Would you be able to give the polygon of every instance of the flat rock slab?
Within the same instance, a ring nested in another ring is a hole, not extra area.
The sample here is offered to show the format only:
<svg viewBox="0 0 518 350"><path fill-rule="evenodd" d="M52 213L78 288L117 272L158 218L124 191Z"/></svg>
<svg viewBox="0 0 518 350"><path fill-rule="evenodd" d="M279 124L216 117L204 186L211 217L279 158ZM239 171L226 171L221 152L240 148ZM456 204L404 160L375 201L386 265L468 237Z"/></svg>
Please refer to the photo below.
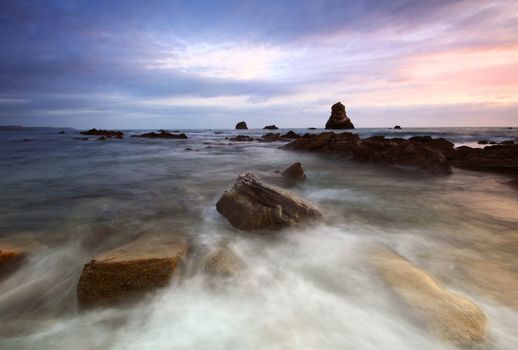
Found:
<svg viewBox="0 0 518 350"><path fill-rule="evenodd" d="M442 286L429 275L400 256L387 250L379 250L374 260L376 267L383 278L392 289L395 294L409 305L418 317L424 320L432 333L443 339L459 345L472 345L484 340L487 322L485 315L477 305L465 298L449 291Z"/></svg>
<svg viewBox="0 0 518 350"><path fill-rule="evenodd" d="M174 273L182 262L188 251L188 243L183 239L174 238L164 239L156 239L143 237L98 256L93 260L85 265L77 287L78 302L81 307L110 306L126 301L134 300L148 292L168 285Z"/></svg>
<svg viewBox="0 0 518 350"><path fill-rule="evenodd" d="M291 226L310 219L316 219L322 216L318 209L298 196L294 194L263 183L251 173L247 172L240 174L232 189L225 191L219 200L216 205L217 210L235 227L247 231L267 229L280 229L287 226Z"/></svg>

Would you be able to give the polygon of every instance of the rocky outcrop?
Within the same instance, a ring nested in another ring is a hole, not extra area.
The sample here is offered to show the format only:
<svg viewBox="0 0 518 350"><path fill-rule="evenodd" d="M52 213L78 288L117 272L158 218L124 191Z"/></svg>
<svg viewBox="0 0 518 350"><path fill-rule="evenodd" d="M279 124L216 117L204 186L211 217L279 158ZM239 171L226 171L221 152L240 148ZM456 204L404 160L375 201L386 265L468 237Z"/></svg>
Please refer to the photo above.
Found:
<svg viewBox="0 0 518 350"><path fill-rule="evenodd" d="M257 140L260 142L271 142L282 141L282 138L280 133L269 133L262 136Z"/></svg>
<svg viewBox="0 0 518 350"><path fill-rule="evenodd" d="M140 297L145 293L168 285L173 275L180 265L187 253L188 246L185 240L176 238L160 239L148 238L138 239L128 244L110 251L99 256L85 265L77 287L77 294L79 305L84 308L100 306L111 306L123 302L132 301Z"/></svg>
<svg viewBox="0 0 518 350"><path fill-rule="evenodd" d="M338 154L353 160L377 164L395 166L408 167L432 174L447 174L451 173L451 169L444 155L434 147L430 147L422 142L414 140L407 140L399 138L387 139L383 136L378 136L362 139L356 134L346 132L339 134L332 132L326 132L318 134L306 134L302 137L295 140L284 146L285 149Z"/></svg>
<svg viewBox="0 0 518 350"><path fill-rule="evenodd" d="M380 250L374 260L377 269L385 281L389 285L396 296L409 305L416 315L425 322L432 333L441 338L450 341L455 344L468 346L483 341L486 331L487 319L479 307L468 299L447 290L425 272L416 267L400 256L386 250Z"/></svg>
<svg viewBox="0 0 518 350"><path fill-rule="evenodd" d="M161 131L157 133L155 132L151 132L138 135L136 135L136 137L147 138L151 138L172 139L186 139L189 137L184 133L176 134L168 132L164 130L159 130Z"/></svg>
<svg viewBox="0 0 518 350"><path fill-rule="evenodd" d="M345 107L341 102L338 102L332 106L331 111L331 115L328 120L325 126L325 129L354 129L354 126L346 114Z"/></svg>
<svg viewBox="0 0 518 350"><path fill-rule="evenodd" d="M240 174L232 189L225 191L219 200L216 205L217 210L235 227L247 231L267 229L277 230L287 226L292 226L310 219L316 219L322 216L316 207L294 194L263 183L251 173L246 172Z"/></svg>
<svg viewBox="0 0 518 350"><path fill-rule="evenodd" d="M245 121L241 121L236 124L235 129L248 129L247 125Z"/></svg>
<svg viewBox="0 0 518 350"><path fill-rule="evenodd" d="M98 130L94 128L87 131L83 131L79 134L86 135L93 135L108 138L113 138L122 139L124 134L123 132L119 131L106 130L100 129Z"/></svg>
<svg viewBox="0 0 518 350"><path fill-rule="evenodd" d="M266 126L262 129L271 130L275 130L280 129L275 125L268 125Z"/></svg>
<svg viewBox="0 0 518 350"><path fill-rule="evenodd" d="M397 125L393 127L395 128L394 129L398 130L402 129L401 126Z"/></svg>
<svg viewBox="0 0 518 350"><path fill-rule="evenodd" d="M418 142L426 146L435 149L439 151L446 157L452 152L454 151L454 144L451 142L443 138L435 138L435 139L430 136L414 136L408 140Z"/></svg>
<svg viewBox="0 0 518 350"><path fill-rule="evenodd" d="M300 162L296 162L291 165L283 171L281 173L282 176L288 179L300 181L305 180L306 178L304 171Z"/></svg>
<svg viewBox="0 0 518 350"><path fill-rule="evenodd" d="M518 145L510 144L487 146L483 148L473 148L465 146L457 147L454 151L447 154L447 158L452 166L468 170L473 170L491 172L501 173L505 174L518 175Z"/></svg>

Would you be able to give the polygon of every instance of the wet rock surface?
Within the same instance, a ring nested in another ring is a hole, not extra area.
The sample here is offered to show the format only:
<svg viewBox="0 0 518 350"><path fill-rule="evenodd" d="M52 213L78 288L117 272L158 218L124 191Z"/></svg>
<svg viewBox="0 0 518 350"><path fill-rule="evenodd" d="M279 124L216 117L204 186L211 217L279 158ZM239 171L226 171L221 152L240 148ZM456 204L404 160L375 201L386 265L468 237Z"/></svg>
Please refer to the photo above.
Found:
<svg viewBox="0 0 518 350"><path fill-rule="evenodd" d="M454 151L447 154L447 158L452 166L468 170L482 171L516 175L518 175L518 145L512 144L497 144L499 145L488 146L481 148L473 148L465 146L457 147Z"/></svg>
<svg viewBox="0 0 518 350"><path fill-rule="evenodd" d="M486 331L487 323L486 317L479 307L468 299L449 291L441 285L425 272L395 253L385 250L379 250L374 261L377 269L384 280L391 288L395 295L410 306L418 318L424 320L429 329L434 335L458 345L470 346L484 340Z"/></svg>
<svg viewBox="0 0 518 350"><path fill-rule="evenodd" d="M177 134L171 133L164 130L160 130L158 133L154 132L146 133L138 135L136 135L137 137L146 138L151 138L170 139L187 139L188 137L185 133L181 133Z"/></svg>
<svg viewBox="0 0 518 350"><path fill-rule="evenodd" d="M27 255L27 252L23 250L16 247L4 246L0 246L0 278L2 278L14 271L20 266Z"/></svg>
<svg viewBox="0 0 518 350"><path fill-rule="evenodd" d="M136 300L141 297L147 292L166 286L170 283L171 279L183 261L188 251L188 244L184 239L172 237L159 239L144 237L100 255L85 265L77 287L77 296L80 307L87 308L101 306L111 306L121 303Z"/></svg>
<svg viewBox="0 0 518 350"><path fill-rule="evenodd" d="M328 120L325 126L325 129L354 129L354 126L350 119L347 116L346 112L345 107L341 102L338 102L331 107L331 115Z"/></svg>
<svg viewBox="0 0 518 350"><path fill-rule="evenodd" d="M83 131L79 134L86 135L91 135L103 137L108 138L113 138L122 139L124 134L123 132L119 131L96 129L94 128L87 131Z"/></svg>
<svg viewBox="0 0 518 350"><path fill-rule="evenodd" d="M435 148L426 146L422 142L414 140L407 140L398 138L392 139L387 139L383 136L376 136L364 139L360 139L359 135L346 132L338 134L331 132L326 132L316 135L307 134L302 137L291 142L282 148L287 149L338 154L357 161L414 168L432 174L447 174L451 173L450 167L444 155Z"/></svg>
<svg viewBox="0 0 518 350"><path fill-rule="evenodd" d="M289 226L295 225L310 219L319 219L322 215L318 209L295 194L268 185L263 183L251 173L247 172L240 174L232 189L225 191L219 200L216 205L217 210L235 227L246 231L271 229L276 230Z"/></svg>
<svg viewBox="0 0 518 350"><path fill-rule="evenodd" d="M299 181L305 180L306 178L304 171L300 162L296 162L291 165L283 171L281 173L282 176L288 179Z"/></svg>

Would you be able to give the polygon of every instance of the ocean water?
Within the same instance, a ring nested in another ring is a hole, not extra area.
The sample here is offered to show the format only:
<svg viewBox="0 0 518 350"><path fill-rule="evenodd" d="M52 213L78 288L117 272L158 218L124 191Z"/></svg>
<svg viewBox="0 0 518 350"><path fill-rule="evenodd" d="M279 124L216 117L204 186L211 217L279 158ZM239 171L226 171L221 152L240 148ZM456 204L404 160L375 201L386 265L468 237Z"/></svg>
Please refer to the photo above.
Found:
<svg viewBox="0 0 518 350"><path fill-rule="evenodd" d="M477 303L488 318L487 340L476 349L516 349L518 335L518 197L507 176L455 169L451 176L434 177L399 169L389 169L351 162L341 158L280 150L282 143L230 142L224 138L236 134L263 135L267 130L181 130L189 135L188 140L170 140L129 138L144 130L126 130L124 140L78 141L78 131L67 129L63 136L56 129L0 131L0 243L13 242L33 251L19 269L0 280L0 349L414 349L457 349L454 345L436 337L412 317L372 268L373 248L383 246L392 249L434 277L448 289ZM215 280L198 269L195 262L187 262L186 272L165 287L131 306L79 311L76 302L76 286L84 264L99 254L127 242L143 233L156 236L181 235L188 238L194 251L202 254L225 242L245 263L244 271L233 279ZM236 230L215 210L215 203L242 171L252 171L266 182L281 185L277 172L299 160L307 173L307 180L288 189L316 204L325 215L322 222L263 236ZM458 145L475 145L479 139L499 141L518 138L518 129L490 128L447 128L439 129L356 129L362 137L376 135L407 137L423 135L446 138ZM292 129L299 133L321 131Z"/></svg>

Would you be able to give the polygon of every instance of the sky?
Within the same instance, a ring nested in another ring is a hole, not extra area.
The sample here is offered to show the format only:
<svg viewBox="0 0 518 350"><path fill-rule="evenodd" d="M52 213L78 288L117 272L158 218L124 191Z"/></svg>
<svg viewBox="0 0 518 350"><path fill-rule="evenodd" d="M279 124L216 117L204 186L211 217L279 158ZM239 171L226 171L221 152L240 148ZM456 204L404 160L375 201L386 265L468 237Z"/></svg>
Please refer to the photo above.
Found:
<svg viewBox="0 0 518 350"><path fill-rule="evenodd" d="M323 127L335 102L342 101L355 127L391 127L397 124L406 127L469 126L518 126L518 1L368 0L343 1L305 0L137 1L0 0L0 125L63 126L84 128L233 128L237 121L245 120L252 129L273 123L280 127Z"/></svg>

